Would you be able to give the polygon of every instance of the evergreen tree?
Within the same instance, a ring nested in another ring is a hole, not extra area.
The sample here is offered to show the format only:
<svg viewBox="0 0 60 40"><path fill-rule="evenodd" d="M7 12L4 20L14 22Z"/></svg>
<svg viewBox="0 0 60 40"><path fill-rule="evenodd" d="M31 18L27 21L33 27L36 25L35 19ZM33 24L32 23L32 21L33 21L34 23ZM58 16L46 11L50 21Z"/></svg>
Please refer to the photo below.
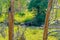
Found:
<svg viewBox="0 0 60 40"><path fill-rule="evenodd" d="M36 26L42 26L40 25L44 24L45 21L46 11L48 3L48 0L31 0L28 6L28 10L31 11L34 9L36 9L37 12L34 19L33 18L32 24Z"/></svg>

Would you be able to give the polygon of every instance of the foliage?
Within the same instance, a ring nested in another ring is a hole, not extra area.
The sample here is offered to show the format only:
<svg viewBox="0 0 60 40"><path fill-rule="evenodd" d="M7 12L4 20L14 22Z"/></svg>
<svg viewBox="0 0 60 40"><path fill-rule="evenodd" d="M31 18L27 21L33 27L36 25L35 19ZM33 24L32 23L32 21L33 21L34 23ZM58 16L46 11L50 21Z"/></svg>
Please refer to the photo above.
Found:
<svg viewBox="0 0 60 40"><path fill-rule="evenodd" d="M24 22L28 20L32 20L34 16L33 12L34 11L30 12L27 10L26 10L22 13L18 13L17 15L17 12L14 16L14 18L16 21L22 23L20 22Z"/></svg>
<svg viewBox="0 0 60 40"><path fill-rule="evenodd" d="M42 26L40 25L44 24L46 12L48 1L49 0L42 0L44 1L40 0L31 0L28 7L29 11L32 11L34 8L37 12L34 19L33 20L33 25L38 26Z"/></svg>
<svg viewBox="0 0 60 40"><path fill-rule="evenodd" d="M2 10L2 12L7 12L10 4L10 0L2 0L2 1L0 0L0 4L1 4L1 6L0 7L3 9L0 9L0 10ZM2 6L2 7L1 6Z"/></svg>
<svg viewBox="0 0 60 40"><path fill-rule="evenodd" d="M4 21L7 17L8 7L9 9L10 4L10 0L1 0L3 1L0 0L0 22L4 22Z"/></svg>
<svg viewBox="0 0 60 40"><path fill-rule="evenodd" d="M0 22L4 22L4 20L6 20L8 15L6 14L8 13L4 13L0 15Z"/></svg>

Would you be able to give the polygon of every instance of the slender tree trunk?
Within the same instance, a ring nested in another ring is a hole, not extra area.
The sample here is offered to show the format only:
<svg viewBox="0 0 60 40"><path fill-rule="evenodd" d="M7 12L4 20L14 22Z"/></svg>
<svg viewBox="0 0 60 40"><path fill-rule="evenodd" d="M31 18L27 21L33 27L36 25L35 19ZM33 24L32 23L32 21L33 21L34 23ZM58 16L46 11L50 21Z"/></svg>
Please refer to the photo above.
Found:
<svg viewBox="0 0 60 40"><path fill-rule="evenodd" d="M18 11L21 11L21 4L20 0L18 0Z"/></svg>
<svg viewBox="0 0 60 40"><path fill-rule="evenodd" d="M21 0L18 0L18 11L21 12ZM26 27L22 34L19 40L25 40L24 35L25 30L26 32Z"/></svg>
<svg viewBox="0 0 60 40"><path fill-rule="evenodd" d="M47 11L46 16L45 23L44 32L43 36L43 40L47 40L48 34L48 24L50 12L52 5L53 0L49 0Z"/></svg>
<svg viewBox="0 0 60 40"><path fill-rule="evenodd" d="M10 5L8 17L9 27L9 40L13 40L13 38L14 32L13 34L14 30L14 0L11 0L11 4Z"/></svg>

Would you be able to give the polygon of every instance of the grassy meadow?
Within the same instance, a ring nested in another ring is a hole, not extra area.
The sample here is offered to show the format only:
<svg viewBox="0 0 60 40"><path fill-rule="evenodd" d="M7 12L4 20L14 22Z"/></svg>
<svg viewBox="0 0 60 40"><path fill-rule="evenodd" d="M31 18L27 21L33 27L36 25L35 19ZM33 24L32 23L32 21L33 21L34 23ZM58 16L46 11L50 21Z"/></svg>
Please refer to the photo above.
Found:
<svg viewBox="0 0 60 40"><path fill-rule="evenodd" d="M34 27L27 27L25 33L24 31L24 36L26 40L43 40L43 29L42 28ZM48 34L48 40L57 40L60 39L55 36L52 36L58 33L57 32L53 32L50 34ZM6 37L4 38L1 34L0 36L0 40L8 40L8 30L7 26L5 32L4 30ZM17 26L15 24L14 31L15 36L17 34L15 34L17 31ZM20 27L20 33L21 35L24 30L23 29L25 28ZM49 32L56 30L54 29L49 29Z"/></svg>

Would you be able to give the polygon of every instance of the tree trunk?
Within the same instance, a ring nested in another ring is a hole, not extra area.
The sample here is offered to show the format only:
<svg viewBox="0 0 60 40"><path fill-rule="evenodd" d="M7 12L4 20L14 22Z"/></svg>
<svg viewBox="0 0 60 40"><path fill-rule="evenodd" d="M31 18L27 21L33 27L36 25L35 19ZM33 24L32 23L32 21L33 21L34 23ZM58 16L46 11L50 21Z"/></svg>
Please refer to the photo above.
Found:
<svg viewBox="0 0 60 40"><path fill-rule="evenodd" d="M43 40L47 40L48 34L48 24L50 12L52 5L53 0L49 0L47 11L46 16L45 23L44 32L43 36Z"/></svg>
<svg viewBox="0 0 60 40"><path fill-rule="evenodd" d="M13 40L13 38L14 32L13 34L14 28L14 0L11 0L11 2L9 10L8 18L9 30L9 40Z"/></svg>
<svg viewBox="0 0 60 40"><path fill-rule="evenodd" d="M18 0L18 11L21 11L21 4L20 0Z"/></svg>

